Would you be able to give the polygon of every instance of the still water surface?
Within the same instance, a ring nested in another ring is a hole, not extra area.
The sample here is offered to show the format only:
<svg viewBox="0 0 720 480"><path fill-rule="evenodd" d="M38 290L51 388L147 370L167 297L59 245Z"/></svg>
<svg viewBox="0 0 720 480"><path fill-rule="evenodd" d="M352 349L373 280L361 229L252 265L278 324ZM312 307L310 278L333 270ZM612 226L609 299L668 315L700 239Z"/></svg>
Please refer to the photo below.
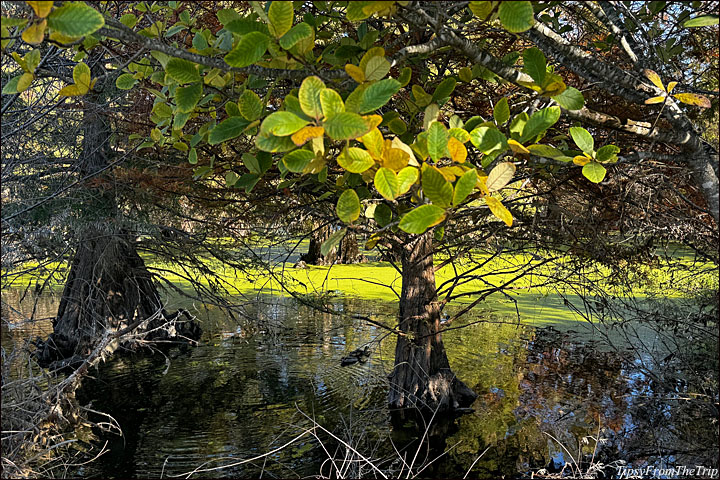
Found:
<svg viewBox="0 0 720 480"><path fill-rule="evenodd" d="M247 312L254 322L241 327L215 307L195 309L204 329L203 344L184 353L176 348L164 353L119 355L93 372L77 395L80 401L112 416L121 425L124 435L101 435L101 443L108 441L108 453L76 473L102 478L167 477L238 462L276 449L312 426L310 418L355 448L383 470L398 473L405 458L424 477L462 477L476 460L469 478L526 475L539 468L560 469L594 453L597 461L623 460L637 464L672 464L680 461L711 462L716 430L704 416L694 419L672 399L658 400L652 380L652 358L619 339L610 346L604 333L566 313L567 320L534 325L530 317L518 321L480 311L475 317L495 320L447 332L444 338L454 372L479 395L474 412L438 429L446 432L419 448L417 439L422 434L409 422L392 422L385 401L394 348L392 337L377 342L386 332L362 321L319 313L281 296L258 296ZM347 450L327 434L319 432L320 441L309 434L283 449L260 460L218 470L198 471L193 477L302 477L329 472L328 455L341 462ZM334 309L381 316L396 314L394 303L337 297ZM368 363L341 368L340 359L349 352L368 343L373 351ZM348 476L375 476L369 465L348 464ZM43 297L40 309L51 315L58 299ZM653 343L652 332L645 334L643 344ZM4 344L9 333L3 324ZM597 437L603 440L596 450Z"/></svg>

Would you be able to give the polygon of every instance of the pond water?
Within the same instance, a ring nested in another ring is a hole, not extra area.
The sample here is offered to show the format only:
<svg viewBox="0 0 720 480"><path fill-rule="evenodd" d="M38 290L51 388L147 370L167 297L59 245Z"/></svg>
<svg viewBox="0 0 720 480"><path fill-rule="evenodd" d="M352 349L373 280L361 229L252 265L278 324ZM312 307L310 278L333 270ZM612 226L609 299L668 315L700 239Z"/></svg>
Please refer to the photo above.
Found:
<svg viewBox="0 0 720 480"><path fill-rule="evenodd" d="M709 401L702 407L683 401L683 386L659 385L654 370L668 367L654 362L657 354L589 324L565 314L567 320L533 325L530 318L512 319L479 310L472 319L492 320L445 333L444 338L453 371L479 395L472 412L451 422L437 421L430 441L420 443L423 433L413 422L395 422L386 405L387 377L393 365L394 340L379 328L359 320L320 313L282 296L258 296L246 310L253 323L241 326L218 309L207 306L194 310L205 329L201 345L184 352L174 348L164 353L118 355L92 372L78 393L78 400L112 416L123 429L123 436L100 433L100 445L107 441L108 452L76 474L104 478L179 476L197 469L193 477L303 477L330 472L329 455L351 477L380 475L339 442L344 441L386 473L398 475L406 461L420 477L463 477L470 468L468 478L518 477L539 469L588 468L587 460L594 455L594 463L624 461L637 465L717 465L717 408ZM396 314L396 303L336 297L334 309L379 316ZM339 359L354 349L369 343L373 354L366 363L341 368ZM31 333L21 327L10 331L3 322L3 344L26 335L43 335L50 326L40 322ZM256 461L227 466L277 449L315 425L323 427L279 450ZM42 297L36 316L52 316L58 298ZM646 346L657 343L654 332L639 332L638 341ZM19 292L3 292L9 305ZM608 466L605 472L614 476L618 471ZM27 306L17 309L28 315ZM183 304L176 298L174 308Z"/></svg>

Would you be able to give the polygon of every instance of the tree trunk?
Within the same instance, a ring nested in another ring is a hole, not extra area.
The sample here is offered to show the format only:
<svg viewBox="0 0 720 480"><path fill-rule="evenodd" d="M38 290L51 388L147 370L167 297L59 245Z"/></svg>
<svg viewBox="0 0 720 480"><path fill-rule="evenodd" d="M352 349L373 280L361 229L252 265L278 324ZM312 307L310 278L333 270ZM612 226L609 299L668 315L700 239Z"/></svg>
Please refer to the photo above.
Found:
<svg viewBox="0 0 720 480"><path fill-rule="evenodd" d="M117 202L113 189L99 187L113 184L107 172L113 152L110 146L111 128L105 113L105 96L101 93L92 92L83 98L83 145L78 160L79 174L85 178L92 178L80 193L83 204L81 219L85 224L83 228L53 326L53 332L46 342L37 341L36 357L42 366L68 366L82 361L109 329L116 331L126 329L146 340L168 340L183 337L189 340L198 340L201 332L197 325L185 311L186 322L176 322L180 312L170 316L163 310L158 291L142 259L136 251L133 236L121 230Z"/></svg>
<svg viewBox="0 0 720 480"><path fill-rule="evenodd" d="M46 342L38 342L37 359L42 366L49 366L55 362L77 363L90 353L108 329L114 332L127 328L134 334L147 341L198 340L201 332L199 328L185 311L185 320L179 321L180 312L170 315L163 309L159 294L151 276L133 244L133 237L128 234L90 230L84 233L72 263L56 317L53 322L53 332Z"/></svg>
<svg viewBox="0 0 720 480"><path fill-rule="evenodd" d="M401 254L402 266L402 291L399 316L400 330L407 335L398 337L395 355L395 365L390 377L390 388L389 399L390 407L399 409L416 408L426 411L451 411L469 407L478 396L452 373L444 347L440 331L440 308L437 298L433 263L432 230L416 238L403 247Z"/></svg>
<svg viewBox="0 0 720 480"><path fill-rule="evenodd" d="M309 244L308 251L300 257L300 261L303 261L307 264L316 265L326 265L326 258L322 255L321 250L322 243L330 237L330 225L325 225L321 227L316 227L312 232Z"/></svg>
<svg viewBox="0 0 720 480"><path fill-rule="evenodd" d="M348 264L365 262L365 257L360 255L356 235L352 232L348 232L338 247L334 248L326 255L322 255L321 248L322 244L329 238L332 233L330 225L315 228L312 233L307 253L301 255L299 260L311 265L330 265L335 263Z"/></svg>
<svg viewBox="0 0 720 480"><path fill-rule="evenodd" d="M362 263L366 261L366 258L360 254L357 238L354 232L348 231L338 247L337 256L334 263L348 264L357 263Z"/></svg>

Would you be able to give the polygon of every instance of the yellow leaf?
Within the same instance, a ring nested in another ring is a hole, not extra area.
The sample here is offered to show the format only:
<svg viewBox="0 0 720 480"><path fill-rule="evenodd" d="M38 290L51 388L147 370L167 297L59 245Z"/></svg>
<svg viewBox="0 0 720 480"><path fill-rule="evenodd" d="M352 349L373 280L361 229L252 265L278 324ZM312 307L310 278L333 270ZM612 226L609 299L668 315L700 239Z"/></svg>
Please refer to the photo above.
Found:
<svg viewBox="0 0 720 480"><path fill-rule="evenodd" d="M672 81L674 82L669 82L667 88L667 93L671 93L672 91L678 83L679 82Z"/></svg>
<svg viewBox="0 0 720 480"><path fill-rule="evenodd" d="M365 80L365 75L363 71L358 67L352 64L346 64L345 69L346 73L357 83L363 83Z"/></svg>
<svg viewBox="0 0 720 480"><path fill-rule="evenodd" d="M320 136L321 137L316 137L312 138L312 145L313 153L317 156L321 156L325 154L325 148L324 137Z"/></svg>
<svg viewBox="0 0 720 480"><path fill-rule="evenodd" d="M658 96L647 99L644 103L647 104L653 104L662 103L664 102L666 97L664 96Z"/></svg>
<svg viewBox="0 0 720 480"><path fill-rule="evenodd" d="M543 91L543 90L540 86L533 82L529 81L523 81L522 80L515 82L518 84L534 91L539 92Z"/></svg>
<svg viewBox="0 0 720 480"><path fill-rule="evenodd" d="M514 175L516 168L514 164L510 162L502 162L495 166L488 176L486 182L487 187L489 191L496 191L501 189L507 185Z"/></svg>
<svg viewBox="0 0 720 480"><path fill-rule="evenodd" d="M710 108L711 104L710 100L706 97L702 95L691 93L679 93L672 96L677 99L683 103L699 106L703 108Z"/></svg>
<svg viewBox="0 0 720 480"><path fill-rule="evenodd" d="M394 137L391 143L391 147L400 149L408 153L409 159L409 165L419 167L419 163L418 163L414 153L410 147L402 141L399 137Z"/></svg>
<svg viewBox="0 0 720 480"><path fill-rule="evenodd" d="M506 223L507 226L512 226L513 220L512 215L508 209L497 199L486 195L485 200L494 216Z"/></svg>
<svg viewBox="0 0 720 480"><path fill-rule="evenodd" d="M34 24L30 26L23 32L21 37L23 41L29 44L38 44L42 42L44 37L44 33L47 25L47 20L44 19L40 22Z"/></svg>
<svg viewBox="0 0 720 480"><path fill-rule="evenodd" d="M324 128L322 127L307 126L302 128L292 135L291 139L295 145L300 146L307 142L309 139L317 137L322 137L324 133Z"/></svg>
<svg viewBox="0 0 720 480"><path fill-rule="evenodd" d="M383 153L383 159L382 166L390 169L396 172L407 166L409 162L409 155L404 151L400 149L396 148L388 148Z"/></svg>
<svg viewBox="0 0 720 480"><path fill-rule="evenodd" d="M25 72L28 72L29 70L28 66L23 57L22 57L16 52L12 52L11 54L14 59L21 67Z"/></svg>
<svg viewBox="0 0 720 480"><path fill-rule="evenodd" d="M43 18L47 17L51 10L54 2L52 1L27 1L26 3L31 7L32 7L37 17Z"/></svg>
<svg viewBox="0 0 720 480"><path fill-rule="evenodd" d="M59 95L62 96L79 96L84 95L87 91L88 90L82 91L77 87L79 86L72 84L74 85L69 85L63 88L59 91Z"/></svg>
<svg viewBox="0 0 720 480"><path fill-rule="evenodd" d="M385 51L383 47L372 47L364 54L359 63L359 68L364 72L366 69L367 64L372 57L378 56L382 57L385 56Z"/></svg>
<svg viewBox="0 0 720 480"><path fill-rule="evenodd" d="M73 80L80 90L84 89L83 94L89 90L91 82L91 75L90 68L83 62L79 62L73 69Z"/></svg>
<svg viewBox="0 0 720 480"><path fill-rule="evenodd" d="M374 233L369 239L366 243L365 245L365 249L367 250L371 250L375 247L382 237L380 233Z"/></svg>
<svg viewBox="0 0 720 480"><path fill-rule="evenodd" d="M585 156L577 156L573 158L573 163L580 166L584 166L585 165L591 161L591 159Z"/></svg>
<svg viewBox="0 0 720 480"><path fill-rule="evenodd" d="M367 123L369 128L372 129L377 127L381 124L383 120L382 116L373 114L375 115L366 115L362 117L366 122Z"/></svg>
<svg viewBox="0 0 720 480"><path fill-rule="evenodd" d="M452 168L454 167L440 167L438 170L440 171L445 179L450 182L454 182L456 178L456 171Z"/></svg>
<svg viewBox="0 0 720 480"><path fill-rule="evenodd" d="M507 141L508 145L514 153L530 154L530 151L520 143L515 140L511 139Z"/></svg>
<svg viewBox="0 0 720 480"><path fill-rule="evenodd" d="M383 154L384 144L384 139L381 132L377 128L373 128L366 134L359 138L371 155L377 158L381 158Z"/></svg>
<svg viewBox="0 0 720 480"><path fill-rule="evenodd" d="M24 73L20 78L18 81L16 88L18 92L21 92L26 90L30 85L34 79L34 74L32 73Z"/></svg>
<svg viewBox="0 0 720 480"><path fill-rule="evenodd" d="M363 13L367 15L372 15L372 14L380 12L393 6L395 2L393 1L374 1L368 5L363 7Z"/></svg>
<svg viewBox="0 0 720 480"><path fill-rule="evenodd" d="M647 78L656 86L665 92L665 88L659 76L655 71L648 69L647 69L643 72Z"/></svg>
<svg viewBox="0 0 720 480"><path fill-rule="evenodd" d="M546 87L542 90L542 94L550 97L561 94L566 90L567 86L559 75L551 74L546 75L552 75L551 79L548 83Z"/></svg>
<svg viewBox="0 0 720 480"><path fill-rule="evenodd" d="M454 162L461 163L465 162L468 153L466 148L464 144L460 141L454 137L450 137L448 141L448 149L450 153L451 158Z"/></svg>
<svg viewBox="0 0 720 480"><path fill-rule="evenodd" d="M471 69L467 67L463 67L459 70L458 75L462 82L471 82L473 78Z"/></svg>
<svg viewBox="0 0 720 480"><path fill-rule="evenodd" d="M482 174L478 172L478 179L476 183L476 188L479 188L484 195L488 195L490 194L489 190L487 186L487 175Z"/></svg>
<svg viewBox="0 0 720 480"><path fill-rule="evenodd" d="M49 36L50 39L56 42L61 44L66 45L70 44L83 37L73 37L67 36L62 34L57 31L52 31Z"/></svg>

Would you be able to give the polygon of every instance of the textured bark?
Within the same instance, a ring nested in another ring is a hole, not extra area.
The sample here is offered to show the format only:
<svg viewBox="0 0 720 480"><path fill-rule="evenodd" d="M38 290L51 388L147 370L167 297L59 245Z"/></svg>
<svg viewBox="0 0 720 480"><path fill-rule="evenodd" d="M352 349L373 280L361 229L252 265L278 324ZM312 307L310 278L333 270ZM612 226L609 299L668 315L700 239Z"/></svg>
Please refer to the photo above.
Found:
<svg viewBox="0 0 720 480"><path fill-rule="evenodd" d="M301 255L300 260L305 262L306 264L317 265L326 265L326 258L322 255L321 250L322 243L331 235L329 224L324 226L315 228L311 235L308 250L305 254Z"/></svg>
<svg viewBox="0 0 720 480"><path fill-rule="evenodd" d="M390 377L390 388L389 399L390 407L399 409L414 408L425 410L451 411L469 407L475 399L477 395L461 381L456 378L450 367L440 332L440 306L437 299L432 250L432 230L418 237L404 247L401 254L402 264L402 290L399 316L400 330L407 335L398 337L395 354L395 365Z"/></svg>
<svg viewBox="0 0 720 480"><path fill-rule="evenodd" d="M133 237L117 227L118 205L111 189L93 188L89 182L85 187L87 195L80 215L87 225L79 237L79 241L53 326L53 332L46 341L37 340L36 357L42 366L64 366L82 363L108 331L133 333L144 340L199 339L200 329L186 312L186 321L178 322L179 312L169 316L163 309L157 289L142 259L136 251ZM111 128L105 113L103 94L94 92L84 97L83 144L78 160L79 173L85 178L106 176L113 152L110 147ZM116 344L127 343L126 339L120 339Z"/></svg>
<svg viewBox="0 0 720 480"><path fill-rule="evenodd" d="M108 331L115 332L128 328L141 339L148 341L198 340L201 332L196 323L187 315L181 321L179 313L169 315L163 308L158 291L142 259L135 250L133 237L119 233L109 233L98 231L87 231L83 237L73 260L67 282L64 288L57 315L53 322L53 332L46 342L38 342L36 355L40 364L44 366L78 363L91 353L97 343Z"/></svg>
<svg viewBox="0 0 720 480"><path fill-rule="evenodd" d="M312 233L307 252L300 257L300 261L314 265L330 265L336 263L345 264L360 263L366 260L364 256L360 255L356 235L352 232L348 232L341 242L338 247L334 248L328 255L322 255L321 248L322 244L329 238L332 232L329 224L321 227L316 228Z"/></svg>

